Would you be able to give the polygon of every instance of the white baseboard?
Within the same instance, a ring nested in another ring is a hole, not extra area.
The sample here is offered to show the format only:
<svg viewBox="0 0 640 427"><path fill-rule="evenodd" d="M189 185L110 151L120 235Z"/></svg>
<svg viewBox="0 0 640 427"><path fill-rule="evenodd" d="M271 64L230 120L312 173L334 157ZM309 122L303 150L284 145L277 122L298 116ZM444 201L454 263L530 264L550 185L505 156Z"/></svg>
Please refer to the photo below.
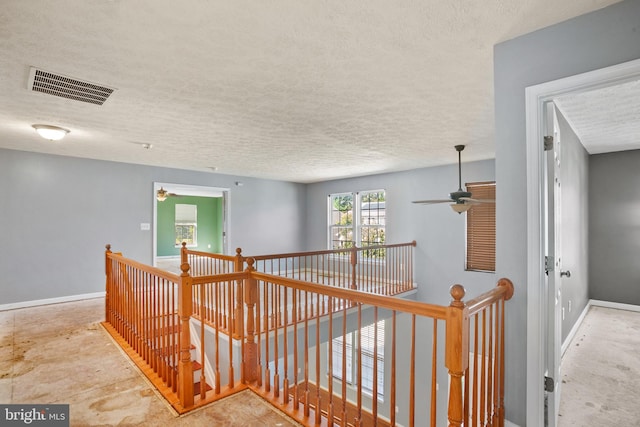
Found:
<svg viewBox="0 0 640 427"><path fill-rule="evenodd" d="M592 304L591 300L589 300L582 312L574 324L572 328L564 341L561 346L561 358L565 354L577 332Z"/></svg>
<svg viewBox="0 0 640 427"><path fill-rule="evenodd" d="M105 298L105 291L101 292L73 295L62 297L53 298L37 300L27 301L15 303L4 304L0 305L0 311L4 311L23 308L54 304L68 302L90 299L97 298Z"/></svg>
<svg viewBox="0 0 640 427"><path fill-rule="evenodd" d="M612 302L597 300L590 300L590 305L602 307L609 308L624 310L638 312L640 312L640 306L636 305L626 304L622 303Z"/></svg>
<svg viewBox="0 0 640 427"><path fill-rule="evenodd" d="M513 423L508 420L505 419L504 422L504 426L507 427L520 427L517 424Z"/></svg>

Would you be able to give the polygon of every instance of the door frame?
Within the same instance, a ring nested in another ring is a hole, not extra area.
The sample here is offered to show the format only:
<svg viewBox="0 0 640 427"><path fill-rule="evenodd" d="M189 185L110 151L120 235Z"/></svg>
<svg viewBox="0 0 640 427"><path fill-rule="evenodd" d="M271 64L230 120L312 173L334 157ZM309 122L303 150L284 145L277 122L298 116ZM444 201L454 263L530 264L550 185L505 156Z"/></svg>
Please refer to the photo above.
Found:
<svg viewBox="0 0 640 427"><path fill-rule="evenodd" d="M223 253L228 255L229 235L228 231L229 227L229 196L230 188L213 187L185 184L170 183L164 182L154 182L152 195L153 199L153 226L152 249L152 265L156 267L156 262L158 257L157 252L157 204L156 195L160 187L170 193L174 193L186 196L215 197L223 197L223 246Z"/></svg>
<svg viewBox="0 0 640 427"><path fill-rule="evenodd" d="M544 103L564 94L582 92L640 79L640 59L532 86L525 88L526 130L527 216L527 366L526 380L527 400L526 418L528 426L544 426L544 367L546 347L545 332L546 307L543 303L544 293L544 202L544 171L545 153L542 146L544 134ZM563 343L555 343L558 347Z"/></svg>

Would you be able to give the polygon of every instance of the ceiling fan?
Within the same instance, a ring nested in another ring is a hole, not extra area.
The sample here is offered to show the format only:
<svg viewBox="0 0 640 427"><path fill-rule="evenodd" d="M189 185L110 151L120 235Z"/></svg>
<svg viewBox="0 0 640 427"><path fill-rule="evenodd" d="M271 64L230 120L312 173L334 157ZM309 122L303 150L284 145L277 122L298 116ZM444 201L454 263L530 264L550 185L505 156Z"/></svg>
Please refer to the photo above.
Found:
<svg viewBox="0 0 640 427"><path fill-rule="evenodd" d="M451 206L454 211L460 214L470 209L473 204L484 203L495 203L495 199L476 199L472 198L472 193L462 190L461 181L461 153L465 147L464 145L456 145L455 148L458 153L458 164L459 186L458 190L449 194L449 199L422 200L414 201L411 203L422 204L451 203Z"/></svg>
<svg viewBox="0 0 640 427"><path fill-rule="evenodd" d="M162 187L157 192L156 196L157 200L161 202L167 199L167 197L171 196L172 197L177 197L181 196L175 193L170 193Z"/></svg>

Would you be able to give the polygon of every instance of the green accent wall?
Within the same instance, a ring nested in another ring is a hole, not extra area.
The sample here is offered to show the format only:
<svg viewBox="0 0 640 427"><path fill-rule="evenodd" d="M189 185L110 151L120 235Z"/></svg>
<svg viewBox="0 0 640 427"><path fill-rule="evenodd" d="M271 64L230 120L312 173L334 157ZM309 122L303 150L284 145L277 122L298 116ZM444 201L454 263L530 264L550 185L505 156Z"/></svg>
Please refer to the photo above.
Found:
<svg viewBox="0 0 640 427"><path fill-rule="evenodd" d="M185 196L174 197L169 196L164 202L157 202L157 256L179 256L180 248L175 246L175 204L188 204L197 205L197 240L198 246L189 248L191 249L205 252L222 253L223 249L222 235L223 231L223 197L207 197Z"/></svg>

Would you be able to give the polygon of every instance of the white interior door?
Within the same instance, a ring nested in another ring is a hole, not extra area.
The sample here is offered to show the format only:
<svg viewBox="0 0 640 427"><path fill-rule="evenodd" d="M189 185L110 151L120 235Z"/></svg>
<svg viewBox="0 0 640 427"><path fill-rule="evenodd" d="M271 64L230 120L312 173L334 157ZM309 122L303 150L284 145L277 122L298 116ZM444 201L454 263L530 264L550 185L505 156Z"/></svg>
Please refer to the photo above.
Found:
<svg viewBox="0 0 640 427"><path fill-rule="evenodd" d="M562 325L562 304L561 283L562 279L561 238L561 182L560 178L561 158L561 138L558 129L555 107L551 101L545 105L545 135L552 136L552 140L545 138L545 143L552 144L552 147L546 147L546 205L545 216L546 238L545 251L547 272L546 276L543 302L546 306L547 317L546 322L545 382L545 426L553 427L557 426L560 396L561 329Z"/></svg>

